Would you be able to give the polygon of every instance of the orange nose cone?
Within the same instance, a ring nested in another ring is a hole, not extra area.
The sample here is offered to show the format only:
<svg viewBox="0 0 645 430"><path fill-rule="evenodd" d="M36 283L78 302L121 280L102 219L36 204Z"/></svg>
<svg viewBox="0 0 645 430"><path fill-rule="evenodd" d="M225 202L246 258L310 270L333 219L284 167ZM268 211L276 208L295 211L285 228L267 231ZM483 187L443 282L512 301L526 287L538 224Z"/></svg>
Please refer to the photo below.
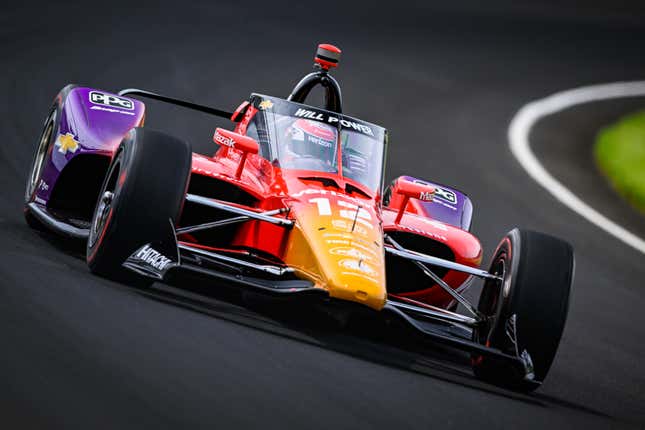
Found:
<svg viewBox="0 0 645 430"><path fill-rule="evenodd" d="M295 204L292 208L296 219L296 225L292 231L285 258L286 263L297 270L301 275L314 281L318 286L327 290L331 297L363 304L377 310L383 309L386 298L384 255L382 245L382 234L374 213L368 209L359 208L350 200L345 197L326 196L330 210L318 211L318 201Z"/></svg>

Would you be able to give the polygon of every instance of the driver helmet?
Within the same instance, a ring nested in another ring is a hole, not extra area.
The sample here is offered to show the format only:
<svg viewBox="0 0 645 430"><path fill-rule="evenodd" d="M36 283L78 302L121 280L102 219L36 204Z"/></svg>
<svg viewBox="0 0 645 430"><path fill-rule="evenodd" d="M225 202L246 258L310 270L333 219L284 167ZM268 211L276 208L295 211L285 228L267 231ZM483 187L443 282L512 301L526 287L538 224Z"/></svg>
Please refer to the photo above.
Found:
<svg viewBox="0 0 645 430"><path fill-rule="evenodd" d="M288 130L289 149L296 157L309 157L331 162L333 157L336 143L337 130L332 126L312 120L302 119L297 119Z"/></svg>

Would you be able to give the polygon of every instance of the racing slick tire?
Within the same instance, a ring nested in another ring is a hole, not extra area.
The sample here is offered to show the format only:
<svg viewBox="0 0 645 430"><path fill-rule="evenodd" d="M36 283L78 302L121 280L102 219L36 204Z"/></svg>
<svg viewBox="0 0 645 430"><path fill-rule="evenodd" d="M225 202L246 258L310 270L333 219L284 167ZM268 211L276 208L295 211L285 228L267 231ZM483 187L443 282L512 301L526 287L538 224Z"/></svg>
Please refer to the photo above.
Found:
<svg viewBox="0 0 645 430"><path fill-rule="evenodd" d="M489 272L502 277L503 281L487 280L484 284L477 308L487 319L488 323L474 331L474 340L484 345L501 350L509 355L522 356L532 377L492 357L473 356L473 369L476 376L491 383L524 392L535 390L545 378L554 359L564 328L568 312L570 292L574 274L574 258L572 246L563 240L537 232L514 229L503 238L494 253Z"/></svg>
<svg viewBox="0 0 645 430"><path fill-rule="evenodd" d="M86 261L92 273L111 279L143 286L152 284L153 280L137 274L123 267L122 263L138 248L167 236L171 222L175 224L182 208L186 193L191 168L192 152L188 143L160 132L142 128L134 128L126 136L117 150L106 175L94 213L86 248Z"/></svg>

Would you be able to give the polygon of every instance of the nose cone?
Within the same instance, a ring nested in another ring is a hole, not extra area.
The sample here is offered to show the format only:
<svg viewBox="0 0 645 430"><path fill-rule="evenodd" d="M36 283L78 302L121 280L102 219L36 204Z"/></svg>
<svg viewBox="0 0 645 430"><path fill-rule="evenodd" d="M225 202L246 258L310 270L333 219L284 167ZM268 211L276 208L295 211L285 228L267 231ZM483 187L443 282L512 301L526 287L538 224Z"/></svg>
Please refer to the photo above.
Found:
<svg viewBox="0 0 645 430"><path fill-rule="evenodd" d="M360 303L379 310L384 306L386 297L384 258L381 228L373 208L362 201L343 195L325 194L308 196L293 204L292 210L297 222L292 230L285 258L287 264L328 291L331 297Z"/></svg>

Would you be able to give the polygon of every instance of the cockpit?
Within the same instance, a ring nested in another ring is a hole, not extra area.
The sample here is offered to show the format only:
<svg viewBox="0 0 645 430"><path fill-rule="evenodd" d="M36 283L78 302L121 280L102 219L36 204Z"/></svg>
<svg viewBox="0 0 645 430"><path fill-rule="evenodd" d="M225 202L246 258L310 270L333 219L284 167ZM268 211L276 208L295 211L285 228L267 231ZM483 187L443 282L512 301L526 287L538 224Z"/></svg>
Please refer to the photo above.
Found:
<svg viewBox="0 0 645 430"><path fill-rule="evenodd" d="M281 169L307 170L338 175L344 179L350 179L374 192L381 188L384 164L384 159L387 131L381 127L341 114L273 97L253 94L249 102L255 111L246 129L246 135L256 140L260 146L259 154Z"/></svg>

